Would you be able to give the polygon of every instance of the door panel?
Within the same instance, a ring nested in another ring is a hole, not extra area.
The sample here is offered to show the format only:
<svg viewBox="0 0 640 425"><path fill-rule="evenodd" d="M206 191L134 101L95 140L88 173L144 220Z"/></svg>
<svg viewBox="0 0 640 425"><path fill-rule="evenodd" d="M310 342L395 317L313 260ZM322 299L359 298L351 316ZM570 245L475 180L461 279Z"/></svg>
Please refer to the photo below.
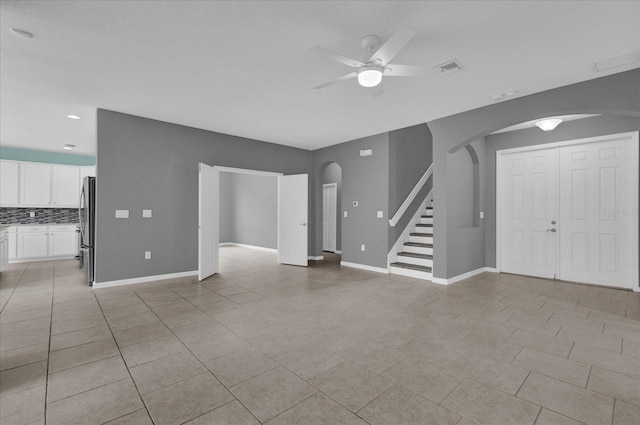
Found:
<svg viewBox="0 0 640 425"><path fill-rule="evenodd" d="M503 191L501 230L501 269L506 272L551 278L557 273L557 234L549 231L552 227L551 222L557 220L557 149L544 149L531 152L509 154L502 157L503 171L506 184Z"/></svg>
<svg viewBox="0 0 640 425"><path fill-rule="evenodd" d="M278 180L278 263L304 266L308 266L308 174L280 176Z"/></svg>
<svg viewBox="0 0 640 425"><path fill-rule="evenodd" d="M219 217L218 198L219 172L212 167L199 162L199 221L198 244L198 278L200 281L218 272L219 254L218 250L219 246Z"/></svg>
<svg viewBox="0 0 640 425"><path fill-rule="evenodd" d="M604 141L561 147L560 152L560 277L564 280L627 288L631 288L637 280L638 258L637 242L638 228L638 188L638 159L637 142L630 141L628 136L614 137Z"/></svg>

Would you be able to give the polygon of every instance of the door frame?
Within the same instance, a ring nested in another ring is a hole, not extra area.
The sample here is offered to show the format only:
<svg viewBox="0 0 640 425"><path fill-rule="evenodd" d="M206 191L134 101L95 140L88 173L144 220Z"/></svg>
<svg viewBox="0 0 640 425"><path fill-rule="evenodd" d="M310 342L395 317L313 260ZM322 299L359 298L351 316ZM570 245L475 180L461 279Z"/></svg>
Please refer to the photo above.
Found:
<svg viewBox="0 0 640 425"><path fill-rule="evenodd" d="M504 149L496 151L496 268L497 272L501 272L501 259L502 249L501 245L502 233L502 226L500 225L502 217L501 209L504 198L504 177L503 157L510 154L557 148L568 146L608 141L613 139L624 138L630 138L633 146L633 158L636 171L638 172L639 164L639 131L628 132L611 134L578 139L535 145ZM633 182L633 190L638 193L640 185L640 174ZM636 292L640 292L640 281L631 289ZM556 275L558 275L560 265L557 261L556 270ZM640 239L640 235L636 234L636 242ZM559 161L557 166L560 167Z"/></svg>
<svg viewBox="0 0 640 425"><path fill-rule="evenodd" d="M271 176L276 177L283 176L283 173L263 171L261 170L246 169L214 165L212 166L213 170L218 176L218 184L212 189L216 192L215 195L219 201L219 193L220 189L219 182L219 172L226 172L246 174L257 175ZM220 213L219 212L220 207L218 202L218 218ZM219 220L216 224L219 232ZM200 272L200 264L198 264L198 272ZM279 236L277 235L278 239L277 242L279 247ZM220 244L217 248L219 253ZM200 202L200 195L199 197L198 202ZM219 260L219 254L218 257Z"/></svg>
<svg viewBox="0 0 640 425"><path fill-rule="evenodd" d="M322 185L323 191L323 206L322 204L323 212L323 238L324 236L324 187L333 187L335 191L334 204L335 217L336 225L334 233L334 251L329 251L336 253L337 251L337 223L338 219L337 202L337 183L327 183ZM323 252L324 250L324 241L323 239Z"/></svg>

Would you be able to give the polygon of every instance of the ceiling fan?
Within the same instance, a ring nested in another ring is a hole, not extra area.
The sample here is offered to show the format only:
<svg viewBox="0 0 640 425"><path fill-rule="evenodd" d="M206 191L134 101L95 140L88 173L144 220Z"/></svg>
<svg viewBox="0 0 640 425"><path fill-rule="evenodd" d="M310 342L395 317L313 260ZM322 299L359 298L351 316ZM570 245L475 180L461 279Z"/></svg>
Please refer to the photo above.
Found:
<svg viewBox="0 0 640 425"><path fill-rule="evenodd" d="M383 76L396 77L407 77L424 75L427 69L418 66L391 64L390 62L411 40L416 34L416 30L407 26L403 26L390 38L378 48L381 39L374 35L366 35L361 41L362 45L371 55L368 60L364 61L357 60L318 46L314 46L313 50L325 56L355 69L355 71L313 88L320 89L355 78L357 78L359 84L364 87L377 87L381 82ZM379 86L373 96L383 94Z"/></svg>

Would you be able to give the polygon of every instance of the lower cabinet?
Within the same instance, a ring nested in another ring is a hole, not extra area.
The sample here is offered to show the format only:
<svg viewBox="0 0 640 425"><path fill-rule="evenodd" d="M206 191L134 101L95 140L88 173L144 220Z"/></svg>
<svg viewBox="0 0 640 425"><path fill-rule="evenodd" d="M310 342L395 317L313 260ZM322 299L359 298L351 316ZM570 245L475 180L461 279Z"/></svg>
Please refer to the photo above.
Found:
<svg viewBox="0 0 640 425"><path fill-rule="evenodd" d="M75 225L65 225L53 226L23 226L17 227L17 254L16 261L41 259L72 258L78 253L78 240Z"/></svg>

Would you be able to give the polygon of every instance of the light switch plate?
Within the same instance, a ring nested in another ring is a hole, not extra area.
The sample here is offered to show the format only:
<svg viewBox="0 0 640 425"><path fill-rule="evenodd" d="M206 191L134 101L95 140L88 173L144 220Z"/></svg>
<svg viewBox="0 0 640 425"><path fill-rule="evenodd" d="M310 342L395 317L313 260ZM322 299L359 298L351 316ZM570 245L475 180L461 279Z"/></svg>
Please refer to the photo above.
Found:
<svg viewBox="0 0 640 425"><path fill-rule="evenodd" d="M481 211L480 214L480 218L483 219L484 219L484 211Z"/></svg>
<svg viewBox="0 0 640 425"><path fill-rule="evenodd" d="M344 217L347 218L348 216L348 211L344 211Z"/></svg>
<svg viewBox="0 0 640 425"><path fill-rule="evenodd" d="M361 251L365 251L365 244L361 244Z"/></svg>
<svg viewBox="0 0 640 425"><path fill-rule="evenodd" d="M115 218L129 218L129 210L115 210Z"/></svg>
<svg viewBox="0 0 640 425"><path fill-rule="evenodd" d="M143 209L142 216L144 218L151 218L152 216L152 210L150 209Z"/></svg>
<svg viewBox="0 0 640 425"><path fill-rule="evenodd" d="M383 211L377 211L377 218L383 218Z"/></svg>
<svg viewBox="0 0 640 425"><path fill-rule="evenodd" d="M151 259L151 251L145 251L145 259Z"/></svg>

